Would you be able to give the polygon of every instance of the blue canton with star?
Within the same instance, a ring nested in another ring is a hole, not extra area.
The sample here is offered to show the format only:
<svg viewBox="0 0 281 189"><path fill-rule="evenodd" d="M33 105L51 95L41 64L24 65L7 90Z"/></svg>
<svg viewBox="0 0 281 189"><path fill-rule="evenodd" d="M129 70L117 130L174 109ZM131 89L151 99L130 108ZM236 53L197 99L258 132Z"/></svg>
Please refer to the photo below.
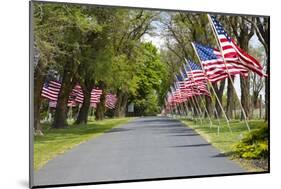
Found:
<svg viewBox="0 0 281 189"><path fill-rule="evenodd" d="M231 38L224 29L222 25L216 20L215 16L211 16L211 19L213 23L218 34L219 35L224 35L229 42L231 42Z"/></svg>

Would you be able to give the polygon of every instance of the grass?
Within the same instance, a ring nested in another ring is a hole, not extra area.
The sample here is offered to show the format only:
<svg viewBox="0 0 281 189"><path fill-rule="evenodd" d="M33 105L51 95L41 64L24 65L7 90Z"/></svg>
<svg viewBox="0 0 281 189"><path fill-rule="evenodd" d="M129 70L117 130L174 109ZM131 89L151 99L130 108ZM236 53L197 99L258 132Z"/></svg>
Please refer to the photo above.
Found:
<svg viewBox="0 0 281 189"><path fill-rule="evenodd" d="M203 124L201 126L199 121L196 125L194 121L181 118L180 120L187 125L192 128L206 140L210 143L222 153L229 156L233 160L240 164L242 167L251 172L258 171L265 171L265 170L254 165L251 160L238 159L231 155L233 150L233 146L242 139L245 134L249 132L246 126L244 121L236 120L230 121L230 125L232 132L231 134L229 130L225 121L220 123L220 131L218 136L218 127L219 125L217 120L212 120L213 123L211 129L208 121L204 120ZM258 129L262 126L266 124L263 120L252 120L248 122L252 131Z"/></svg>
<svg viewBox="0 0 281 189"><path fill-rule="evenodd" d="M119 119L108 119L101 121L91 121L86 125L78 125L80 126L71 125L67 128L61 129L55 129L51 128L49 124L43 124L43 130L44 136L34 136L34 169L37 170L44 166L48 161L56 157L57 155L65 153L68 150L94 137L96 137L113 128L119 125L127 122L133 118L121 118Z"/></svg>

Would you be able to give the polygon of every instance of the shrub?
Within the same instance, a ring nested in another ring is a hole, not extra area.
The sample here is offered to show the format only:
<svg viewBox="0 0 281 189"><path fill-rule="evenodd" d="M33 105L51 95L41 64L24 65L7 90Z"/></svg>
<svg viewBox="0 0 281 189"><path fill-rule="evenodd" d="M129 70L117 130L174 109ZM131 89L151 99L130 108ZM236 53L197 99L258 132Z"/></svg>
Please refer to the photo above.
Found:
<svg viewBox="0 0 281 189"><path fill-rule="evenodd" d="M268 156L268 135L269 131L267 126L262 126L262 127L256 130L252 131L245 136L240 142L234 145L234 155L242 158L249 159L267 158Z"/></svg>

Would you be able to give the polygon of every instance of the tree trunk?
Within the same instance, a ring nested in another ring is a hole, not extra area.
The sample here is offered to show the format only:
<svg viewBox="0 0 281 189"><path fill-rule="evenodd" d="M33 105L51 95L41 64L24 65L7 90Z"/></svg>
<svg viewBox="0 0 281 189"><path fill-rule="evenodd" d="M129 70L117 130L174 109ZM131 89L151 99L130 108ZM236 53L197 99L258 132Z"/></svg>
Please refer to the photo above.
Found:
<svg viewBox="0 0 281 189"><path fill-rule="evenodd" d="M250 95L250 77L244 77L240 75L240 79L241 97L241 104L245 111L245 113L248 119L250 118L250 114L251 110L250 103L251 100ZM240 33L237 37L239 45L245 52L248 52L248 45L249 41L252 36L252 33L248 33L248 29L244 28L242 28ZM244 117L241 112L241 119L244 119Z"/></svg>
<svg viewBox="0 0 281 189"><path fill-rule="evenodd" d="M75 124L86 124L88 120L88 116L90 105L91 90L92 90L91 88L83 87L82 86L84 98L83 102L82 107L81 107L77 117L77 121L76 119Z"/></svg>
<svg viewBox="0 0 281 189"><path fill-rule="evenodd" d="M126 96L122 91L118 90L117 93L117 98L118 98L115 109L114 114L115 117L123 117L125 116L124 105L124 104L127 105L127 102L123 102L124 100L126 101L128 100L124 97Z"/></svg>
<svg viewBox="0 0 281 189"><path fill-rule="evenodd" d="M105 107L105 102L106 98L105 87L106 87L104 82L100 81L98 87L99 85L99 87L102 91L101 98L100 96L100 101L97 105L97 108L95 112L95 119L98 120L102 120L104 119Z"/></svg>
<svg viewBox="0 0 281 189"><path fill-rule="evenodd" d="M258 105L259 99L259 92L257 91L253 91L253 102L252 100L254 109L258 108L259 104Z"/></svg>
<svg viewBox="0 0 281 189"><path fill-rule="evenodd" d="M229 78L228 79L227 94L227 99L226 114L228 118L229 119L233 119L233 115L234 103L234 90L235 90ZM235 78L233 77L235 76L232 76L233 82Z"/></svg>
<svg viewBox="0 0 281 189"><path fill-rule="evenodd" d="M266 75L267 73L268 77L265 78L265 121L268 121L268 116L269 100L269 78L268 80L269 75L269 55L268 55L266 60L267 62L266 71Z"/></svg>
<svg viewBox="0 0 281 189"><path fill-rule="evenodd" d="M119 117L119 114L121 106L122 96L120 91L117 91L117 101L115 106L114 115L115 117Z"/></svg>
<svg viewBox="0 0 281 189"><path fill-rule="evenodd" d="M251 117L250 116L250 84L249 77L246 77L240 76L241 95L241 103L243 108L244 108L247 118ZM241 119L244 119L244 117L241 113Z"/></svg>
<svg viewBox="0 0 281 189"><path fill-rule="evenodd" d="M206 95L205 98L206 106L209 116L212 117L213 115L213 106L211 97Z"/></svg>
<svg viewBox="0 0 281 189"><path fill-rule="evenodd" d="M44 81L44 74L42 73L44 70L44 69L39 62L34 72L34 98L33 96L34 104L34 133L37 135L43 135L41 126L40 125L40 115L41 97L41 92L43 87Z"/></svg>
<svg viewBox="0 0 281 189"><path fill-rule="evenodd" d="M120 115L121 117L125 117L127 108L128 98L128 94L125 93L123 96L121 105L120 110Z"/></svg>
<svg viewBox="0 0 281 189"><path fill-rule="evenodd" d="M104 92L103 92L100 98L100 102L98 103L97 108L95 112L95 119L98 120L102 120L104 119L105 105L105 96L106 96Z"/></svg>
<svg viewBox="0 0 281 189"><path fill-rule="evenodd" d="M71 91L74 86L74 82L72 76L73 78L72 72L67 69L64 70L63 78L60 91L58 98L57 104L54 117L53 128L63 128L67 126L67 109L68 111L67 104L69 96L69 95Z"/></svg>
<svg viewBox="0 0 281 189"><path fill-rule="evenodd" d="M220 80L220 85L218 88L217 83L213 84L213 87L216 93L220 103L223 105L222 101L223 93L225 85L225 79L221 81ZM215 108L216 107L218 113L218 117L221 118L222 116L222 110L216 98Z"/></svg>

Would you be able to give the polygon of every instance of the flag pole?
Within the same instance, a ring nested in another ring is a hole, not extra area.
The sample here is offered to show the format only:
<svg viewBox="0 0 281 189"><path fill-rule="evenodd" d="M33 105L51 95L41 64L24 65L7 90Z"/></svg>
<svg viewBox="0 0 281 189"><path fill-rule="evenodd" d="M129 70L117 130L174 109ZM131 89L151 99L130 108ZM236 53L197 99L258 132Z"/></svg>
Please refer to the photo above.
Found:
<svg viewBox="0 0 281 189"><path fill-rule="evenodd" d="M198 116L200 120L202 126L203 123L201 115L202 115L202 112L197 100L195 97L194 95L193 97L193 90L190 91L192 91L192 95L191 98L194 102L194 106L199 115Z"/></svg>
<svg viewBox="0 0 281 189"><path fill-rule="evenodd" d="M205 103L204 105L204 101L203 104L204 108L209 120L210 124L210 129L212 126L212 122L208 112ZM192 77L191 77L194 84L195 84L194 78L191 67L188 61L185 59L185 62L188 64L190 71ZM201 96L199 94L199 96L201 100L202 101L203 101ZM197 88L198 90L198 87Z"/></svg>
<svg viewBox="0 0 281 189"><path fill-rule="evenodd" d="M241 102L239 99L239 96L235 88L234 83L227 67L226 63L222 49L221 45L220 45L217 32L214 28L212 24L212 22L209 14L207 14L208 19L210 24L211 24L211 27L216 39L217 45L219 46L220 52L222 56L223 61L227 71L229 77L229 81L230 80L233 87L236 95L238 99L239 104L241 108L243 116L244 116L245 121L248 131L252 131L251 130L248 123L246 114Z"/></svg>
<svg viewBox="0 0 281 189"><path fill-rule="evenodd" d="M184 105L187 111L187 117L188 119L188 115L189 109L186 103L187 103L187 98L185 102L184 100Z"/></svg>
<svg viewBox="0 0 281 189"><path fill-rule="evenodd" d="M194 93L193 94L193 89L191 89L192 96L191 97L192 102L193 100L194 108L196 108L196 110L199 114L199 116L198 116L200 120L202 126L203 123L202 118L200 115L202 115L201 107L200 107L198 102L196 98L195 99L195 95L193 95Z"/></svg>
<svg viewBox="0 0 281 189"><path fill-rule="evenodd" d="M229 123L229 119L228 119L221 103L216 93L216 92L213 87L211 82L209 80L207 76L206 75L207 80L209 84L209 85L214 93L214 94L219 105L225 118L227 122L227 124L231 133L232 133L232 130ZM203 71L204 71L205 75L206 73L206 71L205 71L200 58L195 47L193 43L192 42L192 46L198 59ZM219 127L218 129L218 135L219 133Z"/></svg>

